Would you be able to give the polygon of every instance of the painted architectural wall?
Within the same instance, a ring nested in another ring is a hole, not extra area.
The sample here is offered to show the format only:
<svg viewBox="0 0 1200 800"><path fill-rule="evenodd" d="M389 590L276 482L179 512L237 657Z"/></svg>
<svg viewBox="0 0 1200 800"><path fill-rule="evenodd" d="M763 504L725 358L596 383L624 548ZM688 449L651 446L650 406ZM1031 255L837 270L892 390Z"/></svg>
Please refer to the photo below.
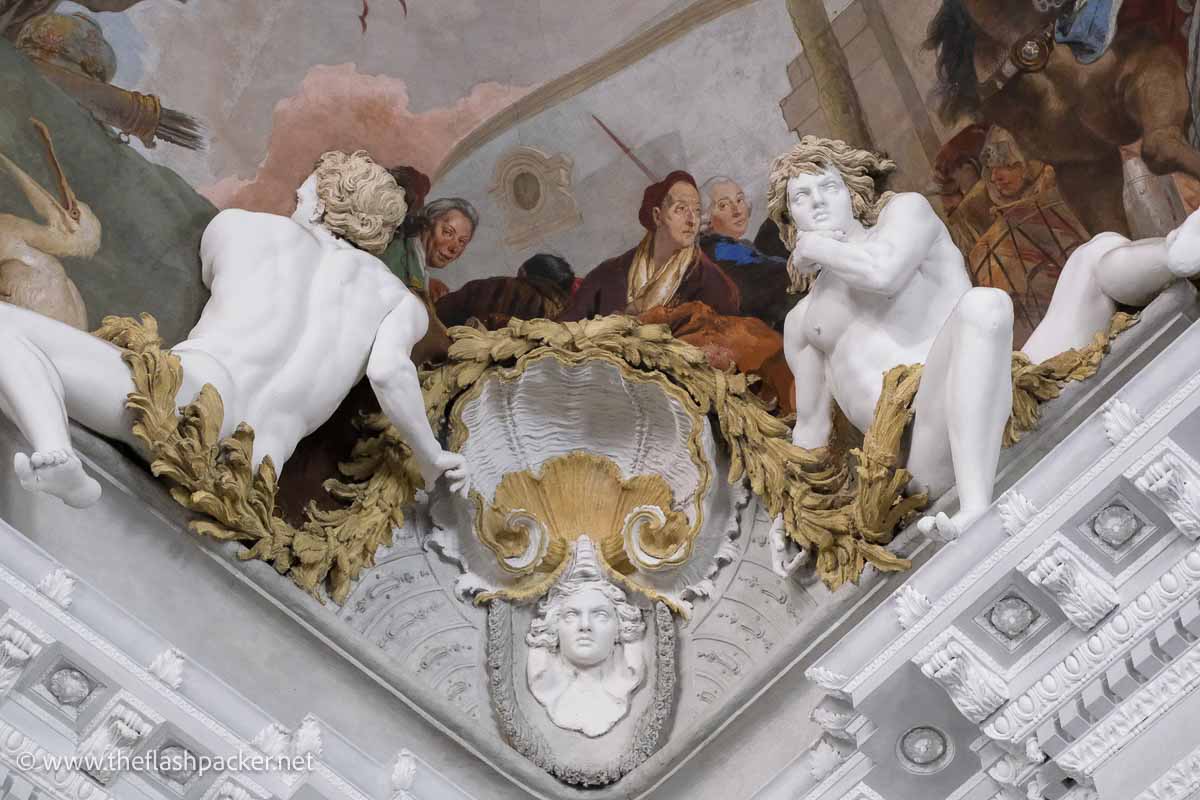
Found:
<svg viewBox="0 0 1200 800"><path fill-rule="evenodd" d="M648 168L661 176L675 169L688 169L699 181L721 173L742 182L755 204L751 231L765 218L766 177L770 161L796 140L779 113L779 100L790 92L786 72L780 67L795 57L800 48L784 3L757 2L716 19L605 81L511 129L454 167L434 188L434 194L464 196L478 205L484 220L467 254L440 278L453 287L473 278L513 272L524 258L539 250L563 255L581 276L601 261L636 245L644 232L637 223L637 211L648 179L590 117L596 114L631 147ZM504 213L496 195L487 194L497 162L515 147L524 145L573 159L573 185L583 222L518 251L505 246Z"/></svg>

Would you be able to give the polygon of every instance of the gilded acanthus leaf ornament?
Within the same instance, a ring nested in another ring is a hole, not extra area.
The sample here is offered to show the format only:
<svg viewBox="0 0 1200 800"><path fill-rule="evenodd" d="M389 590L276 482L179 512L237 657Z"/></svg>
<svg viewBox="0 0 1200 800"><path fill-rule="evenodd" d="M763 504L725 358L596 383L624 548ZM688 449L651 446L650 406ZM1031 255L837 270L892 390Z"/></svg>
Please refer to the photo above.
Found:
<svg viewBox="0 0 1200 800"><path fill-rule="evenodd" d="M275 469L268 456L256 470L251 470L254 434L248 425L239 425L232 436L219 440L224 411L220 395L206 384L194 402L176 411L175 398L183 379L179 358L162 346L153 317L143 314L141 319L106 317L96 335L122 348L135 388L125 404L134 414L133 432L148 449L152 473L167 480L173 498L182 506L209 516L188 523L193 531L219 539L242 542L248 547L239 557L269 561L280 574L288 574L299 586L316 596L323 585L335 602L343 602L360 570L373 564L376 550L391 541L393 528L403 523L403 509L411 503L420 480L393 428L376 420L365 425L367 436L355 445L350 463L341 466L349 481L327 480L325 488L346 505L326 512L311 506L300 530L286 523L274 508L277 488Z"/></svg>
<svg viewBox="0 0 1200 800"><path fill-rule="evenodd" d="M849 449L838 434L827 447L807 451L792 445L788 424L771 415L751 390L751 377L712 368L701 350L672 337L666 325L642 325L630 317L612 316L571 323L514 320L496 332L456 326L446 363L421 375L427 414L436 433L444 434L452 405L490 371L547 353L578 360L601 358L662 378L685 393L699 416L714 415L730 455L729 482L746 481L772 516L782 515L790 539L814 555L817 574L832 589L857 581L868 563L884 571L906 570L911 563L886 549L896 529L925 504L926 496L903 494L911 476L900 464L901 442L912 417L921 366L900 366L888 371L872 423L860 448ZM353 581L391 537L422 481L406 446L382 413L366 417L362 438L342 468L349 482L329 480L325 487L345 505L329 512L311 508L299 530L275 513L276 475L269 458L252 471L253 431L243 423L230 438L218 439L224 410L218 393L207 385L194 402L177 411L173 402L183 377L178 358L162 347L153 317L106 318L97 335L122 347L136 387L126 403L134 415L133 433L148 446L153 474L166 478L178 503L210 517L189 523L196 532L248 544L241 557L263 559L315 596L323 585L336 603L345 600ZM1113 337L1135 323L1137 318L1117 313L1107 334L1099 334L1091 345L1033 365L1019 353L1013 355L1014 404L1005 444L1036 426L1039 403L1057 396L1065 383L1093 376ZM688 537L660 488L636 478L633 485L606 488L620 498L654 497L629 508L617 531L633 531L646 564L672 563L685 555ZM535 564L565 563L554 547L567 548L565 539L521 502L513 500L481 530L497 558L519 572ZM544 498L544 489L529 483L512 495ZM549 586L556 574L542 571L540 580ZM614 573L623 576L621 559L614 557ZM589 481L604 474L589 467ZM514 479L512 487L538 478Z"/></svg>
<svg viewBox="0 0 1200 800"><path fill-rule="evenodd" d="M752 392L748 376L713 369L701 350L673 338L665 326L640 324L630 317L613 316L574 323L512 320L506 328L491 332L462 327L450 329L453 340L446 365L425 374L423 382L430 422L438 432L446 425L450 407L491 369L510 367L549 351L560 357L615 359L631 369L660 375L685 392L699 415L714 415L730 456L729 482L746 480L773 516L784 512L790 536L815 553L818 574L832 589L858 578L868 562L884 570L906 569L910 563L885 549L899 521L922 506L925 498L900 496L910 476L897 466L901 438L911 415L910 406L918 384L919 368L897 368L886 379L893 388L861 448L852 452L857 461L852 471L846 449L838 446L808 452L791 444L787 423L771 415ZM643 534L651 556L669 546ZM508 536L509 558L527 540ZM643 522L652 533L655 519Z"/></svg>

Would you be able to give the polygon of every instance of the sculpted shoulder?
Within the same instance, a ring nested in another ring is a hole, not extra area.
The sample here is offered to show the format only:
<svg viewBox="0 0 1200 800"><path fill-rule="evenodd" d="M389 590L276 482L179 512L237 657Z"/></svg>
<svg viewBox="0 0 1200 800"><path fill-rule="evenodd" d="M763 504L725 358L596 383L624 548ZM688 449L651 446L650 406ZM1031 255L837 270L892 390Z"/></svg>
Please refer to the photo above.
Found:
<svg viewBox="0 0 1200 800"><path fill-rule="evenodd" d="M932 206L924 195L913 192L902 192L894 195L884 206L880 216L881 223L886 220L899 219L909 224L918 221L927 221L932 220L940 223L940 219Z"/></svg>
<svg viewBox="0 0 1200 800"><path fill-rule="evenodd" d="M378 257L366 251L351 247L347 250L351 255L356 270L360 274L368 276L379 298L389 306L397 304L403 297L412 293L402 280L392 272L390 268Z"/></svg>
<svg viewBox="0 0 1200 800"><path fill-rule="evenodd" d="M289 229L300 229L299 225L288 216L264 212L257 212L240 209L233 208L220 211L210 222L206 230L206 234L211 230L219 231L260 230L274 228L282 230Z"/></svg>
<svg viewBox="0 0 1200 800"><path fill-rule="evenodd" d="M289 217L263 212L255 212L239 209L226 209L219 212L206 227L202 237L202 252L230 242L242 247L261 241L266 237L286 236L304 230Z"/></svg>

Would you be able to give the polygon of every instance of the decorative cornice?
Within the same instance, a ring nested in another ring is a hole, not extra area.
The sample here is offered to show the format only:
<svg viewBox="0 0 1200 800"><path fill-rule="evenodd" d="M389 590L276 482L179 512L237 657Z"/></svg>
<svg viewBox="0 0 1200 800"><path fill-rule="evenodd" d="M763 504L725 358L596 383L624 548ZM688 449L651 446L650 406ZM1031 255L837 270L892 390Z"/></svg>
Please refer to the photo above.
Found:
<svg viewBox="0 0 1200 800"><path fill-rule="evenodd" d="M1089 631L1120 604L1116 592L1105 580L1084 566L1082 559L1078 558L1067 546L1058 545L1022 570L1032 584L1045 590L1056 602L1070 621L1081 630Z"/></svg>
<svg viewBox="0 0 1200 800"><path fill-rule="evenodd" d="M1133 480L1138 490L1152 499L1168 516L1181 533L1194 541L1200 538L1200 473L1188 455L1170 439L1166 439L1155 448L1158 458L1146 466Z"/></svg>
<svg viewBox="0 0 1200 800"><path fill-rule="evenodd" d="M1090 776L1118 750L1132 739L1134 734L1167 712L1200 685L1200 647L1192 646L1186 652L1107 715L1091 730L1067 749L1055 757L1055 761L1065 770L1073 774Z"/></svg>
<svg viewBox="0 0 1200 800"><path fill-rule="evenodd" d="M1175 765L1141 793L1137 795L1136 800L1188 800L1200 787L1200 747Z"/></svg>
<svg viewBox="0 0 1200 800"><path fill-rule="evenodd" d="M1099 460L1055 495L1053 499L1005 542L979 561L969 572L935 599L931 612L883 648L875 648L876 656L863 666L855 670L853 677L835 688L847 694L852 694L926 631L932 620L937 619L973 587L993 573L999 563L1020 547L1047 521L1083 492L1094 488L1099 477L1111 468L1141 438L1200 389L1200 373L1194 375L1161 404L1118 445L1111 447ZM928 570L938 564L936 558L922 569ZM822 667L809 668L806 675L813 679L813 671ZM1072 436L1077 436L1085 429L1082 425Z"/></svg>
<svg viewBox="0 0 1200 800"><path fill-rule="evenodd" d="M1006 705L984 728L985 734L998 741L1014 742L1023 739L1042 720L1143 638L1149 635L1191 596L1200 590L1200 549L1192 549L1144 592L1094 630L1089 637L1049 671L1045 677Z"/></svg>
<svg viewBox="0 0 1200 800"><path fill-rule="evenodd" d="M118 733L138 734L139 743L157 735L155 729L163 720L155 708L166 705L178 710L169 714L178 724L182 719L195 724L207 733L200 738L220 742L215 754L228 756L253 749L251 744L171 687L169 683L64 609L47 593L0 563L0 591L5 603L24 608L32 606L51 630L66 629L78 642L71 647L79 657L87 657L90 650L110 664L104 672L112 679L124 672L123 686L136 686L139 699L123 689L99 711L84 733L78 754L121 744L111 740L111 722L120 721ZM311 776L296 774L275 776L293 793L304 780L327 788L348 800L369 800L368 796L322 760L320 722L309 714L296 733L296 753L312 752L316 762ZM95 781L79 773L49 776L55 783L29 778L55 800L110 800ZM244 776L216 781L204 795L204 800L263 800L274 794ZM0 722L0 763L17 766L10 758L22 748L44 753L41 747L20 732ZM9 625L29 634L44 648L56 639L12 608L0 616L0 639ZM466 797L444 777L429 769L446 797ZM20 544L26 540L0 519L0 534ZM238 724L245 724L246 699L232 694L242 716ZM387 782L389 767L377 766L379 781ZM55 568L40 583L61 572L76 581L68 572ZM376 781L374 775L356 774L356 780ZM144 727L147 721L153 724L148 733Z"/></svg>
<svg viewBox="0 0 1200 800"><path fill-rule="evenodd" d="M0 721L0 763L13 770L51 797L57 800L110 800L111 796L79 771L39 769L28 770L29 762L46 764L46 759L53 755L24 733L6 722Z"/></svg>
<svg viewBox="0 0 1200 800"><path fill-rule="evenodd" d="M1004 703L1008 698L1008 687L995 668L986 662L986 656L952 627L913 658L913 663L917 665L925 676L939 683L962 714L975 723L980 723Z"/></svg>

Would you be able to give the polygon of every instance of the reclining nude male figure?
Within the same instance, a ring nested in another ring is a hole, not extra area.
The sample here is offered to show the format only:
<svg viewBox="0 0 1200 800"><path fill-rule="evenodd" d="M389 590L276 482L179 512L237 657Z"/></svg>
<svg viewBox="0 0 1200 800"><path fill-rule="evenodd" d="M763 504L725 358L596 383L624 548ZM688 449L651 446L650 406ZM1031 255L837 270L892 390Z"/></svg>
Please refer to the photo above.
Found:
<svg viewBox="0 0 1200 800"><path fill-rule="evenodd" d="M428 488L444 474L452 491L466 492L467 474L463 456L443 450L427 422L418 375L409 353L425 333L428 322L425 307L375 255L383 251L407 210L402 188L362 150L353 154L326 152L297 192L297 207L291 217L238 210L223 210L208 224L201 241L202 279L212 294L186 340L171 348L181 361L184 379L175 404L191 403L205 383L214 386L224 404L223 438L244 421L254 429L254 467L268 456L280 471L300 440L326 421L365 372L384 411L412 449ZM88 507L100 498L101 486L85 472L69 438L68 417L104 436L127 443L145 459L145 448L131 433L132 419L124 404L134 385L119 347L26 309L0 302L0 410L17 425L33 451L14 455L14 467L24 489L48 493L75 507Z"/></svg>
<svg viewBox="0 0 1200 800"><path fill-rule="evenodd" d="M961 254L943 223L922 194L877 194L876 187L896 166L885 157L835 141L809 136L773 163L768 204L785 237L794 236L791 269L812 282L810 292L785 320L784 350L795 379L797 416L792 443L807 450L826 446L832 431L834 403L861 432L871 424L885 372L898 365L923 363L906 465L913 476L909 490L928 492L932 500L957 486L959 511L920 519L919 530L946 542L954 539L989 508L1005 426L1011 414L1012 301L1003 290L971 286ZM1166 237L1133 242L1115 233L1102 233L1077 249L1066 263L1046 315L1022 349L1034 363L1091 342L1096 333L1105 331L1118 305L1143 306L1176 278L1200 274L1200 212L1196 212ZM793 573L807 558L787 538L780 516L771 531L773 569L782 576Z"/></svg>

